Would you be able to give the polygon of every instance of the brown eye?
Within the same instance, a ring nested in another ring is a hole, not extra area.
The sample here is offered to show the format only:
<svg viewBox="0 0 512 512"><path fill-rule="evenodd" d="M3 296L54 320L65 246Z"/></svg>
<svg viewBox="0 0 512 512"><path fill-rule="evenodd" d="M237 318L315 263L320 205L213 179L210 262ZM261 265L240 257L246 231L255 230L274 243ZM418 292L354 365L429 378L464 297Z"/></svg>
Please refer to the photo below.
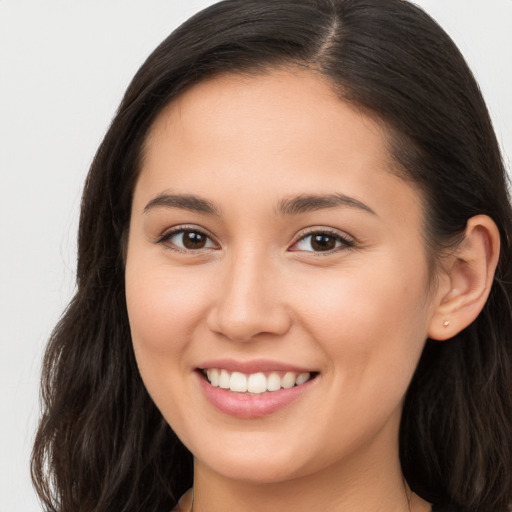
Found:
<svg viewBox="0 0 512 512"><path fill-rule="evenodd" d="M354 242L336 233L318 231L318 232L309 233L301 238L292 246L291 250L295 251L314 252L318 253L325 252L336 252L339 250L349 248L354 246Z"/></svg>
<svg viewBox="0 0 512 512"><path fill-rule="evenodd" d="M165 235L159 242L183 251L192 251L206 249L217 248L217 246L211 239L211 238L201 231L190 229L180 229Z"/></svg>
<svg viewBox="0 0 512 512"><path fill-rule="evenodd" d="M311 246L313 250L318 251L328 251L334 249L336 246L336 240L334 236L326 234L316 234L311 236Z"/></svg>
<svg viewBox="0 0 512 512"><path fill-rule="evenodd" d="M201 249L205 247L207 241L207 237L201 233L193 231L184 231L182 239L184 247L188 249Z"/></svg>

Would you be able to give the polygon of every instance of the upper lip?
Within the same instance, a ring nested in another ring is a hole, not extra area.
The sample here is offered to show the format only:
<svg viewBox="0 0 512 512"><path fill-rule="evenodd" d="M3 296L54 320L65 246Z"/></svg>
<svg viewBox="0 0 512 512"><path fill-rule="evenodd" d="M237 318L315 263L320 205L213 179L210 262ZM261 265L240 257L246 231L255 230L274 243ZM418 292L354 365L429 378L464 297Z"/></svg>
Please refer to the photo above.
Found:
<svg viewBox="0 0 512 512"><path fill-rule="evenodd" d="M197 367L202 370L209 369L224 369L230 372L238 371L245 374L249 374L261 372L294 372L298 373L313 372L314 370L278 361L265 359L258 359L247 361L240 361L232 359L217 359L215 360L205 361Z"/></svg>

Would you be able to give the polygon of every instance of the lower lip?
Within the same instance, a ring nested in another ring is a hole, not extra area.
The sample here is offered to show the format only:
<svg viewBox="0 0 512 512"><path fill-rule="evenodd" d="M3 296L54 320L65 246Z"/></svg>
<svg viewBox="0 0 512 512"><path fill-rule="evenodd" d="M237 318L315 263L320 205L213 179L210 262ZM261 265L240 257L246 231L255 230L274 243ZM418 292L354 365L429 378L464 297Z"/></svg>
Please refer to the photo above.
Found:
<svg viewBox="0 0 512 512"><path fill-rule="evenodd" d="M260 418L275 413L290 404L304 394L312 385L316 378L310 379L305 383L288 389L284 389L252 395L243 393L232 392L222 388L212 386L201 374L198 374L201 387L206 397L217 409L226 414L235 417L243 419L249 419Z"/></svg>

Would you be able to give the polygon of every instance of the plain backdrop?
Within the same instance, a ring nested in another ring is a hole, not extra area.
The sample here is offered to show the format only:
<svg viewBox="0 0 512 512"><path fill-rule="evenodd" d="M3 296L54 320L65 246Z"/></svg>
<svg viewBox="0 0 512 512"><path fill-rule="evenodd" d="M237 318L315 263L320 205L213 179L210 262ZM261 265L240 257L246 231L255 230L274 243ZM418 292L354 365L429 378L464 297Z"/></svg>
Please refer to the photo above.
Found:
<svg viewBox="0 0 512 512"><path fill-rule="evenodd" d="M0 512L34 512L41 509L32 489L29 476L29 456L38 414L38 382L42 352L49 334L72 295L74 289L77 224L82 184L95 151L131 78L150 51L180 23L201 8L214 2L206 0L45 0L0 0ZM512 0L418 0L418 4L432 14L456 41L476 75L488 104L509 171L512 166Z"/></svg>

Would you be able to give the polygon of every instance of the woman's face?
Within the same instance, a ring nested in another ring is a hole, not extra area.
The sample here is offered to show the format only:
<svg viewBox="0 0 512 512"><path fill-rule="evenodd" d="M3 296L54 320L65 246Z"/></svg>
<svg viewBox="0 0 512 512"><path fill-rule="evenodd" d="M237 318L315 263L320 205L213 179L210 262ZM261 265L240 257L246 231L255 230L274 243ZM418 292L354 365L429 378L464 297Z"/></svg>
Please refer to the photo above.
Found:
<svg viewBox="0 0 512 512"><path fill-rule="evenodd" d="M403 398L425 342L436 299L428 290L429 271L424 244L421 196L411 185L398 177L389 156L383 132L376 123L338 99L325 82L309 71L280 70L258 76L222 76L192 87L162 112L152 127L145 150L141 174L135 188L126 263L126 295L134 349L144 384L163 415L194 456L197 464L226 477L258 482L281 481L336 466L379 465L380 459L396 458L399 421Z"/></svg>

